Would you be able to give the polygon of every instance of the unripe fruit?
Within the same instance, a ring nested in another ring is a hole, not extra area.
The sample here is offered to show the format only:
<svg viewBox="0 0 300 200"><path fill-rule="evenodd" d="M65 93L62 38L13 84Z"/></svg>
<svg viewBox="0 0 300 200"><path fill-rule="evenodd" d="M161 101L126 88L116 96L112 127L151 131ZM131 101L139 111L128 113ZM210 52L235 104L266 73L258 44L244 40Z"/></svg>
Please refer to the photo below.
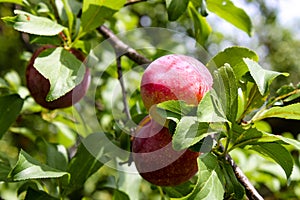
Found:
<svg viewBox="0 0 300 200"><path fill-rule="evenodd" d="M141 83L141 96L145 106L148 111L151 106L168 100L182 100L189 104L197 105L200 101L206 92L212 88L213 80L211 75L207 68L199 61L192 57L187 56L183 55L172 54L170 55L162 56L154 61L148 66L143 75Z"/></svg>
<svg viewBox="0 0 300 200"><path fill-rule="evenodd" d="M46 45L41 47L35 51L27 67L26 72L26 78L27 86L29 90L31 95L37 103L46 108L50 109L65 108L71 106L77 102L85 95L90 83L90 72L88 67L86 67L86 71L83 79L81 83L74 88L63 96L53 101L46 101L47 94L49 93L50 87L50 82L35 69L33 65L35 60L39 55L43 51L50 48L57 48L52 45ZM80 51L74 49L70 49L69 52L76 56L77 59L84 61L85 57ZM52 69L55 70L57 69Z"/></svg>
<svg viewBox="0 0 300 200"><path fill-rule="evenodd" d="M136 167L141 176L148 181L153 184L161 186L173 186L178 185L189 180L193 176L194 176L198 169L197 164L197 158L200 154L198 152L194 152L190 150L175 151L172 147L172 137L168 129L164 127L157 123L148 116L141 122L132 143L133 160L134 160Z"/></svg>

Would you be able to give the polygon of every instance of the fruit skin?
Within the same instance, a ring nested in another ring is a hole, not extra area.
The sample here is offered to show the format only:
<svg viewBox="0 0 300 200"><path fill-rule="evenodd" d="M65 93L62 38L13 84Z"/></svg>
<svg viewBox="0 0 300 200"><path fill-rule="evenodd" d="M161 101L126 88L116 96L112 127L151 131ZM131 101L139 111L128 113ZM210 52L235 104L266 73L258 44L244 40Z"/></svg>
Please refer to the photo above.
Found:
<svg viewBox="0 0 300 200"><path fill-rule="evenodd" d="M207 68L199 61L192 57L186 56L184 55L172 54L170 55L162 56L151 63L147 68L144 73L142 77L141 86L141 96L145 106L149 112L151 106L168 100L182 100L189 104L197 105L200 101L206 92L212 88L213 80L211 75Z"/></svg>
<svg viewBox="0 0 300 200"><path fill-rule="evenodd" d="M140 123L132 143L132 153L135 164L138 171L143 178L153 184L161 186L173 186L178 185L187 181L192 177L193 177L198 170L197 162L197 158L200 153L189 150L175 151L172 147L172 137L168 129L164 127L157 123L148 116Z"/></svg>
<svg viewBox="0 0 300 200"><path fill-rule="evenodd" d="M29 90L31 95L37 103L45 108L52 110L54 109L70 107L81 99L85 95L90 83L90 71L88 67L86 67L86 71L83 79L81 83L74 88L63 96L55 100L50 102L46 101L46 97L50 89L50 82L35 69L33 65L35 60L41 52L47 49L52 48L56 48L56 46L50 45L45 45L36 50L31 58L26 70L26 78L27 86ZM76 56L79 60L84 61L85 57L81 52L75 49L70 49L69 52Z"/></svg>

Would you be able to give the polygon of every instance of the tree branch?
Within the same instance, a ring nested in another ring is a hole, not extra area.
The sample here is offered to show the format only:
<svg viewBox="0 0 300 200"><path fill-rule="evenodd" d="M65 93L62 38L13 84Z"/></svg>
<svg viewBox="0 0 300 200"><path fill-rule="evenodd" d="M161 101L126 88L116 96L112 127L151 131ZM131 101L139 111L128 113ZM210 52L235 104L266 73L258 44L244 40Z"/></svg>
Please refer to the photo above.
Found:
<svg viewBox="0 0 300 200"><path fill-rule="evenodd" d="M117 55L119 56L124 55L135 62L140 65L149 64L151 61L137 52L137 51L126 44L122 41L109 29L106 26L102 25L97 29L105 38L109 39L109 41L116 51L117 52L121 54L122 55Z"/></svg>
<svg viewBox="0 0 300 200"><path fill-rule="evenodd" d="M264 200L264 199L257 191L251 183L243 172L236 164L232 158L229 154L226 154L226 155L225 159L229 162L232 167L236 177L239 181L244 187L245 188L247 197L252 200Z"/></svg>

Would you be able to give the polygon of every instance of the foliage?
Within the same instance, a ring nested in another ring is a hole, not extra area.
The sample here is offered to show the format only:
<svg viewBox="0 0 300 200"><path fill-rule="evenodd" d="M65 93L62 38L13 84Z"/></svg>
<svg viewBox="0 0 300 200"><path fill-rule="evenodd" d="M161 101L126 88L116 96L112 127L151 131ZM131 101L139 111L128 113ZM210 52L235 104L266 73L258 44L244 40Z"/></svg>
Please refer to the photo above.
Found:
<svg viewBox="0 0 300 200"><path fill-rule="evenodd" d="M300 195L297 191L277 192L287 187L288 179L291 186L299 189L299 159L293 155L299 154L300 142L285 135L273 135L264 121L269 118L300 119L300 103L294 102L299 96L299 85L284 85L275 94L271 93L270 84L278 77L286 77L287 73L268 70L260 66L258 53L245 47L235 46L224 49L208 61L206 65L214 77L213 89L206 94L197 106L189 105L181 101L169 101L158 104L151 114L159 119L168 121L168 125L173 134L172 145L175 150L190 149L202 152L198 160L198 174L189 181L181 185L172 187L156 187L143 180L136 172L130 158L130 145L132 131L147 113L140 99L139 88L140 77L144 69L121 48L119 42L117 47L99 31L99 27L105 25L118 34L118 42L123 41L151 60L173 52L193 55L199 59L203 50L200 45L206 46L213 31L206 18L207 14L215 14L249 35L253 33L251 19L243 9L236 6L229 0L223 1L167 0L162 2L154 1L147 2L118 0L114 1L77 0L41 1L0 0L1 5L17 4L17 8L9 15L2 16L2 21L6 23L5 28L10 26L28 37L23 42L32 51L40 44L53 44L59 47L42 55L35 61L34 66L45 77L50 80L52 90L48 95L50 101L61 97L77 85L82 78L82 63L93 71L92 83L87 95L81 102L70 108L54 110L48 110L36 104L30 95L24 83L25 72L12 65L9 72L1 70L0 85L0 192L1 198L42 199L146 199L245 199L247 190L237 175L233 166L228 158L230 154L260 192L264 192L264 186L271 190L274 196L281 198L285 195L297 199ZM139 29L135 31L127 30L141 28L139 20L148 15L142 8L156 9L146 19L154 21L159 28ZM78 48L88 55L86 61L81 62L64 49ZM172 30L167 31L160 28L173 28L175 24L184 29L189 37L181 37L180 33ZM194 47L188 45L191 38L196 41ZM249 170L248 162L255 167ZM31 56L23 54L26 61ZM181 41L175 41L179 34ZM290 104L278 106L282 102ZM272 183L277 181L282 187ZM273 182L264 182L264 178ZM24 63L20 68L25 68Z"/></svg>

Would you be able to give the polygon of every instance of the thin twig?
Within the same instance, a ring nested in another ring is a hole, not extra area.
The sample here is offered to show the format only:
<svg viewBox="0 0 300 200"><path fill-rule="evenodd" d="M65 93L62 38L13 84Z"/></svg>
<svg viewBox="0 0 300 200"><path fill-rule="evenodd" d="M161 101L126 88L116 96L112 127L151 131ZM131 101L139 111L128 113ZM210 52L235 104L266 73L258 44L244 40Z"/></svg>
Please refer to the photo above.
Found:
<svg viewBox="0 0 300 200"><path fill-rule="evenodd" d="M244 187L245 188L247 197L251 200L264 200L264 199L258 192L243 172L236 164L232 158L229 154L226 154L225 158L229 163L232 167L236 177L239 181Z"/></svg>
<svg viewBox="0 0 300 200"><path fill-rule="evenodd" d="M109 39L109 41L116 51L122 55L124 55L138 64L141 65L149 64L151 61L137 52L137 51L126 44L122 41L109 29L105 26L103 25L99 27L98 30L105 38Z"/></svg>
<svg viewBox="0 0 300 200"><path fill-rule="evenodd" d="M118 76L118 79L120 83L122 94L122 98L124 106L124 110L127 118L127 120L131 120L131 115L129 110L129 106L126 98L126 92L127 94L125 87L123 76L122 68L121 63L121 56L118 56L116 52L116 60Z"/></svg>

